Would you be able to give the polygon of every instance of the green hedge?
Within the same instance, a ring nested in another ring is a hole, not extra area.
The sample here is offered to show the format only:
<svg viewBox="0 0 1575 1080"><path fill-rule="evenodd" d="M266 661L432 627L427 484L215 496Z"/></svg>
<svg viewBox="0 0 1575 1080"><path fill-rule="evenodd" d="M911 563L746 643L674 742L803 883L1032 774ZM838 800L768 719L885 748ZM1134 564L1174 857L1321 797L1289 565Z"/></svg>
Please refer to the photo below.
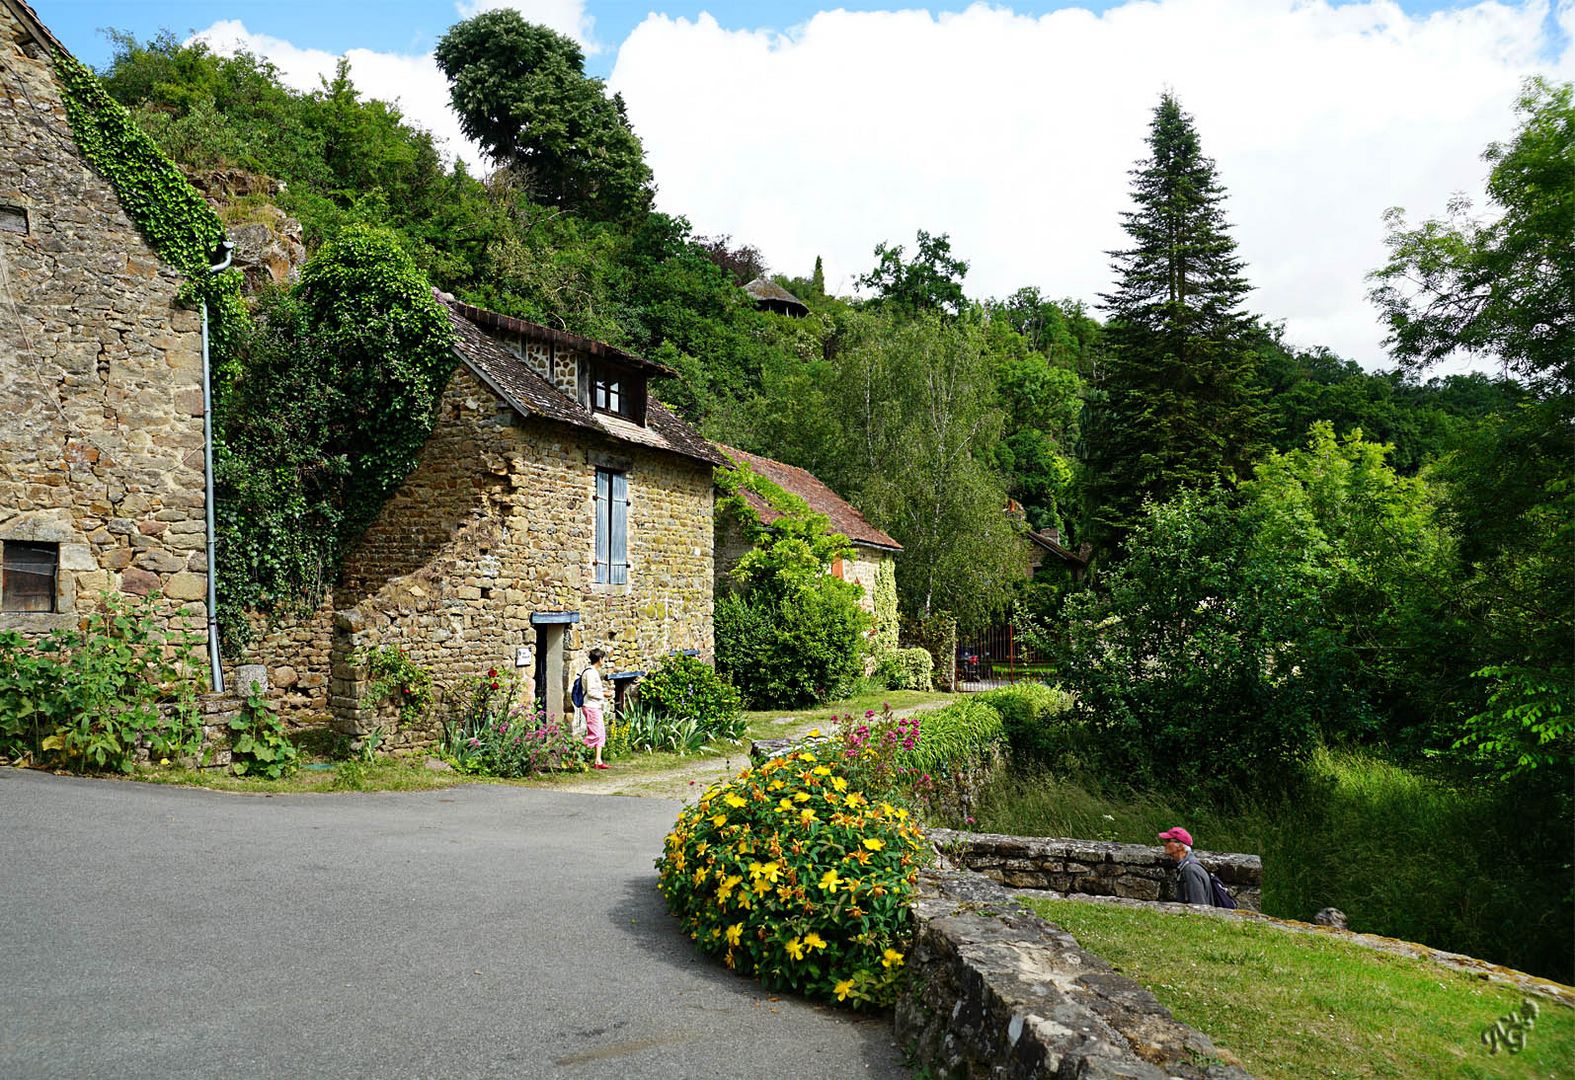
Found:
<svg viewBox="0 0 1575 1080"><path fill-rule="evenodd" d="M928 651L922 648L897 648L889 651L880 658L876 671L876 678L888 689L898 689L927 691L933 688L933 659Z"/></svg>
<svg viewBox="0 0 1575 1080"><path fill-rule="evenodd" d="M1073 698L1069 693L1042 683L1025 682L979 694L975 699L995 709L1002 717L1006 738L1014 765L1047 765L1057 763L1074 750L1073 739L1079 729L1068 721Z"/></svg>
<svg viewBox="0 0 1575 1080"><path fill-rule="evenodd" d="M916 748L904 753L903 765L922 772L937 773L962 767L975 760L988 756L1005 744L1005 729L1001 714L989 705L975 698L965 698L936 711L918 714L922 731Z"/></svg>

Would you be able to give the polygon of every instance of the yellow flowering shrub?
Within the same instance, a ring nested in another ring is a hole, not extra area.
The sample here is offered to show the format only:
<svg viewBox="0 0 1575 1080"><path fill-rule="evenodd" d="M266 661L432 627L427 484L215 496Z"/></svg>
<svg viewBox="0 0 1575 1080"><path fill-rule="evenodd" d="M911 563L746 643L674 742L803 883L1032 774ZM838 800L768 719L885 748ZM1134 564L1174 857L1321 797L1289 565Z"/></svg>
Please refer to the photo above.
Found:
<svg viewBox="0 0 1575 1080"><path fill-rule="evenodd" d="M807 750L768 761L708 790L680 815L657 863L660 890L685 931L705 951L722 957L732 970L757 976L768 989L789 989L856 1007L891 1003L901 978L911 935L909 907L924 845L921 829L906 809L865 795L852 783L842 762Z"/></svg>

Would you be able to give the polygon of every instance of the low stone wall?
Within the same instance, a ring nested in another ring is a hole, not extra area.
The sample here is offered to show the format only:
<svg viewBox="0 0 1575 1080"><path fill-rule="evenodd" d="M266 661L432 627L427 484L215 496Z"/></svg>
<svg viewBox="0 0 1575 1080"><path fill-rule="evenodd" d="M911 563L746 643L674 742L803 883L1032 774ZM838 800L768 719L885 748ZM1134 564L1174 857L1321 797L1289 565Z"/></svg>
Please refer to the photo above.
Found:
<svg viewBox="0 0 1575 1080"><path fill-rule="evenodd" d="M1070 934L1025 910L999 884L967 871L941 870L923 873L914 909L915 943L909 959L913 977L896 1006L895 1023L899 1040L912 1047L918 1062L940 1078L1123 1080L1245 1080L1249 1076L1204 1035L1176 1021L1151 993L1078 946Z"/></svg>
<svg viewBox="0 0 1575 1080"><path fill-rule="evenodd" d="M229 694L206 693L198 697L197 704L202 730L201 748L196 756L182 759L180 764L188 768L205 769L227 768L232 762L230 746L230 721L240 715L241 702ZM135 756L138 761L147 764L152 757L146 746L139 744ZM160 706L160 710L167 718L172 717L176 705Z"/></svg>
<svg viewBox="0 0 1575 1080"><path fill-rule="evenodd" d="M1175 901L1173 863L1160 847L1060 838L1032 838L936 829L928 833L937 848L958 866L981 873L1003 885L1017 888L1050 890L1061 893L1119 897L1145 901ZM1218 875L1242 908L1261 910L1262 862L1256 855L1194 851L1202 866Z"/></svg>

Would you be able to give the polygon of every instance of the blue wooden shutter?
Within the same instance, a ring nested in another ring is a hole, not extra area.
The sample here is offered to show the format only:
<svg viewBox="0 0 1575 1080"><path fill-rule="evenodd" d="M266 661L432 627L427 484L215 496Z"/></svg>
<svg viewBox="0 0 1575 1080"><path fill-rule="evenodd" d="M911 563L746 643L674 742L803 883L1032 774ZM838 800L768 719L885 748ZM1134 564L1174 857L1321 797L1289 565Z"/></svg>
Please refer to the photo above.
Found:
<svg viewBox="0 0 1575 1080"><path fill-rule="evenodd" d="M627 476L621 473L614 473L610 475L611 483L610 518L610 547L609 558L611 575L609 580L614 584L628 584L627 527L628 485Z"/></svg>
<svg viewBox="0 0 1575 1080"><path fill-rule="evenodd" d="M610 514L612 500L610 492L612 474L599 468L596 472L595 519L595 556L594 583L606 583L611 579L609 574L611 545Z"/></svg>

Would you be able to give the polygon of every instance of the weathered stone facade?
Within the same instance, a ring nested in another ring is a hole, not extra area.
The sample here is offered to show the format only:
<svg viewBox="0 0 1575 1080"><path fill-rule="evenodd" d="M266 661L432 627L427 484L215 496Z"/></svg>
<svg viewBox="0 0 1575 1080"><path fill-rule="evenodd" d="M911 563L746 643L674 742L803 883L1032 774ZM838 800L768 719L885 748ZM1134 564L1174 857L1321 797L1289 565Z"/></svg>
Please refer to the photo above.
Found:
<svg viewBox="0 0 1575 1080"><path fill-rule="evenodd" d="M0 220L0 430L0 541L28 542L59 551L53 612L0 612L0 627L35 634L75 623L105 590L141 595L158 590L170 615L183 606L195 613L188 625L201 631L205 620L205 558L200 325L198 313L177 303L179 276L156 256L123 210L111 185L91 167L76 148L42 30L21 16L25 10L0 3Z"/></svg>
<svg viewBox="0 0 1575 1080"><path fill-rule="evenodd" d="M867 613L874 615L876 583L881 565L887 562L895 562L895 553L886 550L855 544L853 557L837 561L832 568L832 575L861 586L860 605Z"/></svg>
<svg viewBox="0 0 1575 1080"><path fill-rule="evenodd" d="M352 661L367 646L395 646L432 673L439 687L453 688L490 670L522 679L524 696L543 699L550 714L570 715L569 687L594 647L607 653L603 672L647 671L675 650L712 655L713 511L712 463L689 454L630 440L661 438L644 429L625 436L629 423L592 428L520 412L473 366L459 362L440 402L436 422L417 465L349 555L330 598L318 612L261 636L245 658L268 666L272 698L297 721L331 713L338 728L356 736L382 726L385 746L418 745L438 736L437 715L423 728L394 728L391 711L368 701L368 673ZM594 571L596 469L613 469L627 477L627 583L597 583ZM576 362L574 352L557 348L554 362ZM556 379L545 393L563 392Z"/></svg>

